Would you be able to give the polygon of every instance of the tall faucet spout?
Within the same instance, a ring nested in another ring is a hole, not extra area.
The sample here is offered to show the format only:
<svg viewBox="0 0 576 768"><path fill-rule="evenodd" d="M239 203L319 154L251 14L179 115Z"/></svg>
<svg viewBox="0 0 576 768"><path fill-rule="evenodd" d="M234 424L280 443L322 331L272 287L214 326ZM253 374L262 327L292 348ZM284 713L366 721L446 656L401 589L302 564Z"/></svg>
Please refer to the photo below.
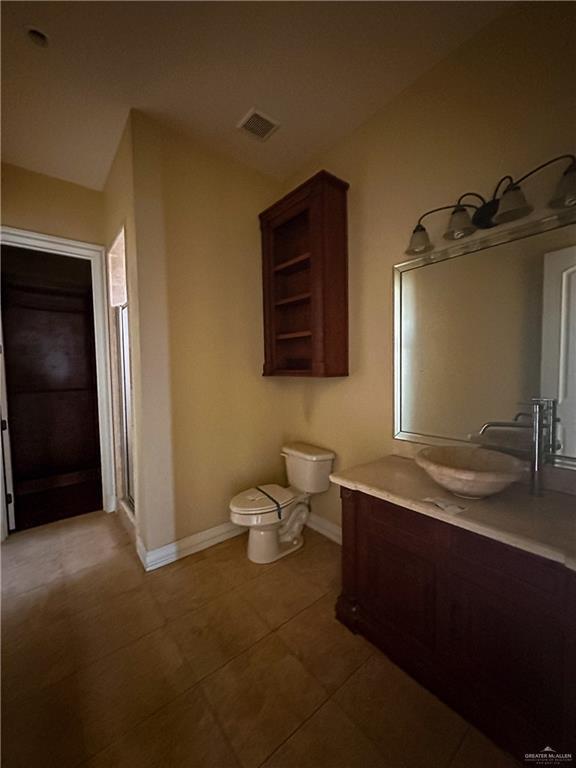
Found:
<svg viewBox="0 0 576 768"><path fill-rule="evenodd" d="M531 468L531 491L533 495L541 495L542 491L542 484L541 480L542 466L544 462L543 423L543 403L539 400L535 398L532 402L532 445Z"/></svg>

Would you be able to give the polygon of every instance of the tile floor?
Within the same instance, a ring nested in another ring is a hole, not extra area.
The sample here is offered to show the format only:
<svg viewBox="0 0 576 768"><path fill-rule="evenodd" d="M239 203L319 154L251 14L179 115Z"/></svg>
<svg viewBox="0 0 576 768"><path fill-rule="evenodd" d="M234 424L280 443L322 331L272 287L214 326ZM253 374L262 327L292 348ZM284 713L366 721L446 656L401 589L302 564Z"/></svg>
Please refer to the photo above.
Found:
<svg viewBox="0 0 576 768"><path fill-rule="evenodd" d="M339 547L308 529L304 549L272 566L258 566L246 560L244 535L148 574L143 572L117 516L95 513L14 535L2 547L3 633L3 768L415 768L510 768L517 764L360 637L352 635L332 617L339 584Z"/></svg>

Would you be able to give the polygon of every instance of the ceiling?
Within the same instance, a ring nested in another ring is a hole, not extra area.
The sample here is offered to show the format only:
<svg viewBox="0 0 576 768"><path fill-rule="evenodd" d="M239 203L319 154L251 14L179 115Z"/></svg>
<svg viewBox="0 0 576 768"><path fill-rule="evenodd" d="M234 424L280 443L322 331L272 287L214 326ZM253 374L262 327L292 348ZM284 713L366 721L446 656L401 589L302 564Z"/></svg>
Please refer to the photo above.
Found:
<svg viewBox="0 0 576 768"><path fill-rule="evenodd" d="M16 165L97 189L102 189L130 108L136 108L202 140L262 172L283 178L297 170L304 162L355 129L402 90L501 13L508 3L486 2L2 2L3 159ZM281 127L264 143L240 132L235 125L254 106L281 123ZM28 28L37 28L49 36L49 47L35 46L27 36Z"/></svg>

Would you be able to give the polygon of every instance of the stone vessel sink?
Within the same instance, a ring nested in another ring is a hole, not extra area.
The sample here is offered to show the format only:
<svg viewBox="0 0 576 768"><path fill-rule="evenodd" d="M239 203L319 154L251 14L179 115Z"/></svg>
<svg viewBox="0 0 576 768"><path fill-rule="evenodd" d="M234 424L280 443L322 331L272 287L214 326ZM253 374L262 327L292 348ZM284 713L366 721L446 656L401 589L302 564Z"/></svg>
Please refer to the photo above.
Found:
<svg viewBox="0 0 576 768"><path fill-rule="evenodd" d="M433 480L456 496L474 499L486 497L499 492L520 479L526 470L525 462L506 454L478 447L427 447L417 455L415 461Z"/></svg>

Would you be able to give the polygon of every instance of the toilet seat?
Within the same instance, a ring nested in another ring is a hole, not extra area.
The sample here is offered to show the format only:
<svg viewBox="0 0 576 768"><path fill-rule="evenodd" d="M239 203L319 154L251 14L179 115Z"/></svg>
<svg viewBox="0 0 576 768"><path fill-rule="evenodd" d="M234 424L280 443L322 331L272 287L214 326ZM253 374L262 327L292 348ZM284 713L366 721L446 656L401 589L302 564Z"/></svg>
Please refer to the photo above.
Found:
<svg viewBox="0 0 576 768"><path fill-rule="evenodd" d="M282 510L295 500L296 496L292 488L287 488L274 484L268 484L262 485L258 488L254 487L246 490L234 496L230 503L230 510L236 514L247 515L262 514L272 512L277 512L278 504Z"/></svg>

